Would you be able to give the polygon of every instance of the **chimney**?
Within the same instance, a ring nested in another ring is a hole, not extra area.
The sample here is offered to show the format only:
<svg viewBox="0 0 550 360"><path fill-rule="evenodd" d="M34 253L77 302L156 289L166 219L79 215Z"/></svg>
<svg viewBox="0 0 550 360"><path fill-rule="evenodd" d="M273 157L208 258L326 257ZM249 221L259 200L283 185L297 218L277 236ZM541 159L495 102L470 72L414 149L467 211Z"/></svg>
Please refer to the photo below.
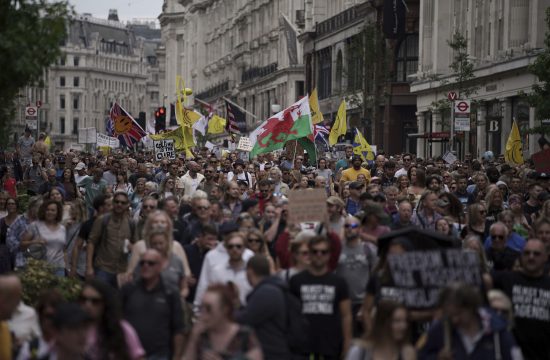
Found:
<svg viewBox="0 0 550 360"><path fill-rule="evenodd" d="M108 21L109 20L119 22L118 13L117 14L117 9L109 9Z"/></svg>

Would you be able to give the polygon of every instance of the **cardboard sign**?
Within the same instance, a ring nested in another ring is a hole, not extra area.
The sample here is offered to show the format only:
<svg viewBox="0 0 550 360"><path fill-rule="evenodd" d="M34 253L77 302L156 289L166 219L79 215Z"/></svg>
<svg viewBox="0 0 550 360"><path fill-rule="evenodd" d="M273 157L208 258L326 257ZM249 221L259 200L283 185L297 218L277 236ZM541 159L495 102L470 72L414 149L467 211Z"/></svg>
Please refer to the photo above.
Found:
<svg viewBox="0 0 550 360"><path fill-rule="evenodd" d="M78 131L78 143L83 144L92 144L97 143L96 128L79 128Z"/></svg>
<svg viewBox="0 0 550 360"><path fill-rule="evenodd" d="M449 164L453 164L457 161L457 157L451 152L449 151L443 155L442 159Z"/></svg>
<svg viewBox="0 0 550 360"><path fill-rule="evenodd" d="M382 285L380 295L384 298L389 298L402 302L407 308L422 309L428 309L436 307L440 290L450 284L459 282L481 287L482 281L482 274L478 254L474 252L470 252L459 249L441 249L426 251L412 251L397 255L388 255L388 263L392 279L393 285L389 286Z"/></svg>
<svg viewBox="0 0 550 360"><path fill-rule="evenodd" d="M248 152L252 151L253 147L248 137L241 136L238 143L237 150Z"/></svg>
<svg viewBox="0 0 550 360"><path fill-rule="evenodd" d="M174 144L174 139L164 139L162 140L154 140L155 160L159 161L165 158L172 159L172 160L176 159L176 154Z"/></svg>
<svg viewBox="0 0 550 360"><path fill-rule="evenodd" d="M104 147L115 148L119 147L119 140L116 138L105 135L106 134L97 133L96 136L96 143L98 147Z"/></svg>
<svg viewBox="0 0 550 360"><path fill-rule="evenodd" d="M304 190L291 190L288 194L288 217L290 222L296 224L307 222L323 221L327 213L327 206L326 202L327 196L325 189L306 189Z"/></svg>
<svg viewBox="0 0 550 360"><path fill-rule="evenodd" d="M550 149L540 151L532 155L532 159L534 163L536 171L538 172L545 173L550 173Z"/></svg>

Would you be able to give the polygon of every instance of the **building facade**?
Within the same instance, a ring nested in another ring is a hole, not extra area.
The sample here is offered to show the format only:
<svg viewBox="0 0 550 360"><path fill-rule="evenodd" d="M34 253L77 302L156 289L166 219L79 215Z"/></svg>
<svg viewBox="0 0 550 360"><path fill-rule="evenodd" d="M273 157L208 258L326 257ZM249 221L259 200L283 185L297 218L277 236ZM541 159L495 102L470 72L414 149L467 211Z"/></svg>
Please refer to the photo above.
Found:
<svg viewBox="0 0 550 360"><path fill-rule="evenodd" d="M550 4L550 0L504 0L484 1L462 0L420 0L420 14L419 59L417 77L411 88L417 96L417 114L418 132L417 155L423 157L438 156L449 149L450 111L444 111L434 104L443 99L447 99L448 92L458 89L450 67L455 55L448 44L457 32L466 37L469 59L474 65L474 80L466 85L478 90L469 97L472 101L471 128L469 132L459 132L455 138L455 149L462 155L468 153L478 156L489 150L497 154L503 153L513 120L517 121L520 130L533 127L537 124L534 117L534 111L521 96L523 92L528 93L537 80L528 70L528 65L533 62L544 45L545 23L545 10ZM536 136L523 135L523 146L525 153L534 153Z"/></svg>
<svg viewBox="0 0 550 360"><path fill-rule="evenodd" d="M304 72L301 48L296 38L304 23L304 2L289 0L237 0L233 1L211 0L166 0L160 18L162 33L162 44L159 54L161 73L161 96L166 98L167 103L173 103L176 98L175 81L177 75L181 75L187 87L192 88L196 98L223 108L221 98L226 98L237 103L248 111L247 120L250 129L271 115L275 105L287 106L305 94L304 83Z"/></svg>
<svg viewBox="0 0 550 360"><path fill-rule="evenodd" d="M383 1L350 0L346 1L327 1L305 0L305 30L300 36L304 51L306 89L309 93L316 87L318 91L321 111L328 124L335 119L340 102L345 98L349 128L357 127L365 136L369 142L390 153L410 151L415 144L409 142L407 134L416 132L416 98L409 92L410 75L416 72L418 60L418 1L407 1L407 11L399 26L402 30L391 38L383 31L386 8Z"/></svg>
<svg viewBox="0 0 550 360"><path fill-rule="evenodd" d="M119 22L115 10L111 12L108 20L95 18L88 14L79 15L68 22L68 35L61 48L63 55L57 62L44 71L43 82L38 86L30 86L21 90L19 104L21 113L14 130L20 132L24 126L23 113L25 105L38 103L42 106L38 109L39 131L48 133L58 149L83 148L83 144L78 144L78 129L95 127L98 132L105 133L105 121L112 103L116 101L137 119L141 111L152 115L154 106L158 106L158 67L155 57L155 49L160 39L160 30L146 31L142 25L131 27Z"/></svg>

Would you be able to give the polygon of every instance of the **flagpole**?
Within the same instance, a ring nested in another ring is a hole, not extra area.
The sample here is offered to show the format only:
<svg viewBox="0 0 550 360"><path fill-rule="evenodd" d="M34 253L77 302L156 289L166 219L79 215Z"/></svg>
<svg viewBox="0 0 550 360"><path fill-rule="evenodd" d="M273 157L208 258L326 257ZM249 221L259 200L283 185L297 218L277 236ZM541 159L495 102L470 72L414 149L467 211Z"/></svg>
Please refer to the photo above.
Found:
<svg viewBox="0 0 550 360"><path fill-rule="evenodd" d="M257 118L256 116L242 107L235 103L225 97L220 97L224 100L248 114L251 116L255 119Z"/></svg>

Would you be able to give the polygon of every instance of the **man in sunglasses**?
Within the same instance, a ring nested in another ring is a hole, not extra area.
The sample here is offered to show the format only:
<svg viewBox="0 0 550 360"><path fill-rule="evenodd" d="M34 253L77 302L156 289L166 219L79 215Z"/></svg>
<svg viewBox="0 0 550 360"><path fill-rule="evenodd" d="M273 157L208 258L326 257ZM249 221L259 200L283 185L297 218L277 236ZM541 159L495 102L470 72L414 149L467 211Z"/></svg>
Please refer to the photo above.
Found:
<svg viewBox="0 0 550 360"><path fill-rule="evenodd" d="M326 236L317 236L310 239L309 246L311 264L308 269L291 277L289 283L290 291L302 301L302 312L310 322L309 344L301 353L304 359L320 359L333 360L340 359L348 350L352 336L352 318L351 305L348 288L345 280L340 276L329 271L329 261L331 253L331 243Z"/></svg>
<svg viewBox="0 0 550 360"><path fill-rule="evenodd" d="M182 306L179 291L165 286L162 279L162 258L159 252L153 249L148 249L142 256L140 262L140 275L138 280L124 286L121 290L121 296L124 318L134 327L145 350L148 359L181 359L183 350L183 321Z"/></svg>
<svg viewBox="0 0 550 360"><path fill-rule="evenodd" d="M353 328L354 332L354 336L360 336L362 328L361 325L362 321L361 317L357 316L364 300L367 283L370 277L370 274L376 260L376 256L373 250L365 243L361 239L359 235L360 225L360 221L354 217L347 217L344 227L345 238L345 242L342 246L337 268L335 272L347 281L352 307L352 313L354 317Z"/></svg>
<svg viewBox="0 0 550 360"><path fill-rule="evenodd" d="M113 202L112 212L97 218L94 222L88 241L87 254L86 277L89 278L95 277L117 288L117 274L123 273L127 271L128 249L129 243L134 243L136 239L135 223L130 219L129 212L129 198L126 192L121 191L114 194L112 204Z"/></svg>
<svg viewBox="0 0 550 360"><path fill-rule="evenodd" d="M550 278L546 269L548 254L545 245L541 240L533 238L527 241L520 258L521 269L516 271L498 272L493 275L494 287L503 291L512 300L514 311L514 335L523 353L525 359L546 359L550 358L550 313Z"/></svg>

